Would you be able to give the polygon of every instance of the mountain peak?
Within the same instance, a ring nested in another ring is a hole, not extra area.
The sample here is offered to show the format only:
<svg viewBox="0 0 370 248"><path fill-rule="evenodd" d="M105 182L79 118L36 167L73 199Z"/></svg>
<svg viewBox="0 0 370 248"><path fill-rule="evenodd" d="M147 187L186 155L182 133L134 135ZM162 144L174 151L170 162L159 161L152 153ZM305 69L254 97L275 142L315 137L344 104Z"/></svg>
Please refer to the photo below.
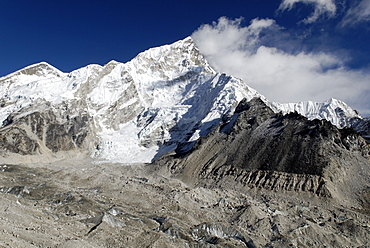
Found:
<svg viewBox="0 0 370 248"><path fill-rule="evenodd" d="M31 75L39 76L43 76L52 74L56 76L61 76L62 72L53 66L49 64L46 62L40 62L28 66L6 76L3 78L8 78L13 76L26 75L30 76Z"/></svg>
<svg viewBox="0 0 370 248"><path fill-rule="evenodd" d="M135 68L142 68L146 73L162 71L170 71L176 73L171 77L176 76L189 69L194 70L204 70L207 72L214 74L215 72L210 66L207 61L199 51L191 37L186 38L178 41L168 45L164 45L159 47L151 48L139 54L132 60L127 63L131 64L135 64ZM170 73L164 73L171 79Z"/></svg>

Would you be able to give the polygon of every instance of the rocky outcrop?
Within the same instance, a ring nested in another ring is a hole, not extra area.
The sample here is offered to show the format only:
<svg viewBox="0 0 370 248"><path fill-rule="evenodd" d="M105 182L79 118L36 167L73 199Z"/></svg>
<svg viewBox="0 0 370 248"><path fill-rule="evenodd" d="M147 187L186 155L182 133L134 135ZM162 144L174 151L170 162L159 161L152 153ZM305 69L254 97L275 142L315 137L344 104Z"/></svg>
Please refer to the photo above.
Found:
<svg viewBox="0 0 370 248"><path fill-rule="evenodd" d="M93 135L91 134L93 130L91 117L86 113L82 112L77 115L69 116L68 113L60 114L63 112L57 111L53 111L52 107L49 106L38 110L26 109L19 113L15 113L9 116L3 124L3 126L0 130L0 152L3 153L9 152L24 155L32 155L41 154L49 152L55 153L61 151L81 150L85 149L91 145Z"/></svg>
<svg viewBox="0 0 370 248"><path fill-rule="evenodd" d="M244 100L237 107L234 115L227 121L207 136L200 139L191 151L186 153L174 153L161 158L156 163L167 167L172 173L187 182L192 184L210 186L225 184L226 180L232 184L240 184L246 186L289 191L310 192L320 196L333 197L343 194L350 194L352 189L359 190L360 186L356 182L361 177L365 183L368 172L362 175L358 175L358 171L368 171L370 166L369 157L369 146L361 136L350 128L339 129L326 120L310 120L296 113L291 113L286 115L276 114L260 99L254 99L248 102Z"/></svg>
<svg viewBox="0 0 370 248"><path fill-rule="evenodd" d="M18 153L22 155L33 154L37 154L35 153L39 150L39 146L38 142L28 137L26 131L18 127L8 127L10 128L5 128L1 130L0 137L0 146L2 151L0 152L6 152L6 151L14 153Z"/></svg>

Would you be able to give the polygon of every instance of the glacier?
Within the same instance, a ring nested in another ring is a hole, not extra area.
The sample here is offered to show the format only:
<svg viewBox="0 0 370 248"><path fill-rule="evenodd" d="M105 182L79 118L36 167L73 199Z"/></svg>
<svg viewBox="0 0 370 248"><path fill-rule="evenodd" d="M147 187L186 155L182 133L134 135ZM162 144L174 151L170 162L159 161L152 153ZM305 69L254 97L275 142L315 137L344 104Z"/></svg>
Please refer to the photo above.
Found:
<svg viewBox="0 0 370 248"><path fill-rule="evenodd" d="M96 160L125 163L146 163L176 149L187 149L200 137L204 136L220 123L232 115L238 103L243 99L260 98L276 112L288 113L296 111L310 119L326 119L341 128L349 126L353 118L362 119L361 115L339 100L333 99L320 103L310 101L297 103L283 103L271 102L258 92L248 86L240 79L214 70L202 55L190 36L172 44L149 49L139 54L129 62L123 63L112 61L103 66L93 64L67 73L61 71L45 62L32 65L1 78L0 79L0 121L5 127L9 115L21 117L43 108L49 108L59 113L58 118L71 118L82 113L86 113L93 118L93 126L92 130L98 141L96 149L90 153Z"/></svg>

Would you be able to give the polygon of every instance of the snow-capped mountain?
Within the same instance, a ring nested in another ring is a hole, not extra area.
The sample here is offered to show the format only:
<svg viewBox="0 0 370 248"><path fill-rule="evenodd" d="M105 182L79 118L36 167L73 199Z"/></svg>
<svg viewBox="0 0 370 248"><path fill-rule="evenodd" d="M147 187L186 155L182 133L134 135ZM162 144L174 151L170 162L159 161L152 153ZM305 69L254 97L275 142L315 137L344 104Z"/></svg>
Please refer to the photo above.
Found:
<svg viewBox="0 0 370 248"><path fill-rule="evenodd" d="M324 119L328 120L339 128L342 128L350 125L350 119L360 117L358 112L352 109L345 103L339 100L333 98L324 102L319 102L307 101L296 103L280 103L274 102L273 104L277 109L282 111L285 114L295 111L311 120L316 119Z"/></svg>
<svg viewBox="0 0 370 248"><path fill-rule="evenodd" d="M213 70L201 54L192 39L189 37L172 44L150 49L141 53L127 63L112 61L105 65L90 65L68 73L64 73L44 62L27 67L0 79L0 120L3 124L3 130L13 123L36 112L42 112L48 109L54 113L50 117L57 125L64 125L66 135L71 131L71 119L81 116L87 116L81 125L90 125L82 136L73 126L74 137L71 142L76 145L77 136L83 138L87 136L95 137L92 155L103 160L132 163L137 162L149 162L163 154L178 148L180 144L190 143L207 134L223 120L232 115L238 103L244 98L250 100L256 97L262 99L276 112L290 113L294 110L310 119L325 118L339 127L347 126L351 118L362 118L342 101L332 99L323 103L305 102L294 104L283 104L270 102L255 90L244 84L242 80ZM46 141L50 128L45 126L46 130L37 136L28 136L36 142L38 147L53 150L52 145L47 146ZM36 128L31 127L27 132L35 132Z"/></svg>

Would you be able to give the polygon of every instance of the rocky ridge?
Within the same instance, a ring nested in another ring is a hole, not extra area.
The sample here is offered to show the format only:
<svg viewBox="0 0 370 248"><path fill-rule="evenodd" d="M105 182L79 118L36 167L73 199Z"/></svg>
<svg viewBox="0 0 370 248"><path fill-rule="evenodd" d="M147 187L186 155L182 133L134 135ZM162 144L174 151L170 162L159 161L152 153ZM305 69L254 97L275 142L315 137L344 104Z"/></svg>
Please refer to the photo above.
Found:
<svg viewBox="0 0 370 248"><path fill-rule="evenodd" d="M339 129L326 120L309 120L295 112L286 115L276 114L261 100L257 98L250 101L244 100L237 107L234 115L208 135L200 139L191 151L185 153L179 152L167 155L156 161L160 166L164 166L184 181L191 184L206 187L228 184L233 186L238 185L276 190L302 192L310 192L319 196L339 199L342 203L346 202L349 206L360 208L369 208L360 204L367 202L366 197L369 188L370 146L360 135L350 128Z"/></svg>

